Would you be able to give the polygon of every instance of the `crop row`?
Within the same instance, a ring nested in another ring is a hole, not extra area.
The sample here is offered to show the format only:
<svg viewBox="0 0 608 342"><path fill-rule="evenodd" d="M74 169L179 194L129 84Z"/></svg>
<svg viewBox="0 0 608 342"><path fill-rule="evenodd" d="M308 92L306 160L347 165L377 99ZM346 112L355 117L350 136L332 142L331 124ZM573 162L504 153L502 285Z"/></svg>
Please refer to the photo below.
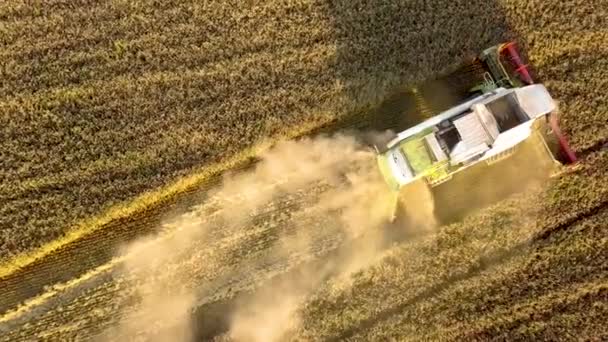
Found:
<svg viewBox="0 0 608 342"><path fill-rule="evenodd" d="M50 13L39 20L30 20L17 21L7 26L7 31L3 38L7 48L3 55L13 62L7 72L7 82L3 84L3 95L17 94L83 84L111 79L120 76L137 76L153 71L173 72L199 68L205 65L255 53L271 53L270 48L283 47L300 47L328 40L332 29L326 9L318 2L315 10L305 11L312 4L290 1L261 4L251 8L232 9L229 4L200 4L192 2L167 1L166 3L147 6L143 3L128 7L110 3L68 11ZM41 60L40 64L30 63L34 59ZM313 27L305 27L309 23L318 23ZM265 20L270 16L281 20ZM75 71L74 65L80 66Z"/></svg>

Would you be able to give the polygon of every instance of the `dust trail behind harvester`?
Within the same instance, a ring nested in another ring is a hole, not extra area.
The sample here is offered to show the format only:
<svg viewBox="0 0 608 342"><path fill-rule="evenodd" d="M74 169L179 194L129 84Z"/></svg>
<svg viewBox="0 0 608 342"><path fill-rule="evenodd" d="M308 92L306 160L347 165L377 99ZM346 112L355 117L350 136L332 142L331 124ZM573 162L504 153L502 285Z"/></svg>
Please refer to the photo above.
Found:
<svg viewBox="0 0 608 342"><path fill-rule="evenodd" d="M212 194L217 215L195 214L183 217L171 237L138 243L129 248L130 259L125 263L123 274L139 297L137 304L125 310L121 324L105 335L111 340L144 338L148 340L191 340L200 323L191 321L194 309L201 304L200 294L218 292L218 287L205 288L220 278L240 277L233 272L252 273L264 268L268 260L284 260L289 265L281 272L288 275L261 287L245 299L236 300L236 307L225 313L228 324L209 336L224 333L231 339L239 341L274 341L286 339L299 326L298 307L330 277L345 277L373 263L391 238L395 229L381 229L393 213L394 196L389 193L377 170L374 153L351 136L337 136L282 142L261 156L261 160L252 171L226 176L222 186ZM454 176L450 181L430 190L426 187L404 190L401 202L405 204L407 220L400 222L404 229L423 231L436 227L434 216L439 212L450 220L474 208L483 206L535 184L543 183L553 165L541 142L531 139L513 156L491 165L482 162ZM264 234L256 235L250 231L257 223L254 215L265 212L285 195L303 194L308 197L306 208L278 209L279 213L290 210L289 219L296 231L255 227ZM241 260L238 255L248 254L256 239L265 234L272 234L272 247L263 246L264 257ZM323 239L341 240L338 252L318 251ZM239 265L248 265L228 274L220 274L225 263L230 263L234 254ZM325 188L319 196L312 196L307 192L321 183ZM307 258L320 260L313 267L298 267ZM250 277L259 284L268 274Z"/></svg>
<svg viewBox="0 0 608 342"><path fill-rule="evenodd" d="M341 248L339 252L324 257L323 262L316 267L303 268L292 276L264 288L252 298L240 304L232 317L229 338L239 341L275 341L284 340L289 332L295 330L300 322L296 311L304 300L320 286L328 277L335 276L345 277L371 264L377 257L381 249L383 237L380 228L389 218L391 197L386 195L386 189L375 169L372 155L370 158L344 174L345 178L339 185L324 193L315 205L303 215L323 217L340 225L349 241L365 235L364 243ZM287 242L289 250L295 247L304 250L315 243L315 237L306 233L309 227L300 225L298 233Z"/></svg>
<svg viewBox="0 0 608 342"><path fill-rule="evenodd" d="M237 237L248 229L252 216L279 197L322 183L330 187L312 205L294 214L295 234L281 235L269 251L280 258L309 253L319 240L312 231L313 222L318 219L324 224L337 226L347 240L366 234L365 243L357 245L355 249L344 248L324 259L320 268L299 273L291 279L286 279L241 303L232 314L229 334L232 339L247 341L276 341L299 323L295 311L305 297L313 292L327 277L354 272L371 263L379 253L383 238L381 227L389 218L393 198L387 195L385 185L377 171L373 153L351 136L336 135L328 137L282 142L261 156L261 160L252 171L226 176L222 186L212 195L218 202L219 219L210 220L207 216L191 215L181 219L178 230L169 238L140 242L128 248L129 260L125 265L123 273L139 296L138 304L125 310L122 321L117 328L105 333L108 339L133 339L154 336L155 340L190 341L192 329L190 314L197 302L196 295L208 284L194 282L192 276L212 280L225 255L239 248ZM233 250L229 251L218 247L218 235L231 240ZM194 254L205 257L192 258Z"/></svg>

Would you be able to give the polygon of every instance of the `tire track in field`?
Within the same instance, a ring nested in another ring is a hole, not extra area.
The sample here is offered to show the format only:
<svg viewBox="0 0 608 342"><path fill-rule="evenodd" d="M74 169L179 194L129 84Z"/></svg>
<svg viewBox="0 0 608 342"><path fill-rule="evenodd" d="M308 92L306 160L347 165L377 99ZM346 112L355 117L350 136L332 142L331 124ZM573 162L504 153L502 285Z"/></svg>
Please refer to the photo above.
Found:
<svg viewBox="0 0 608 342"><path fill-rule="evenodd" d="M592 143L587 147L579 151L577 151L577 155L583 158L593 153L602 151L603 150L608 150L608 138L602 138Z"/></svg>
<svg viewBox="0 0 608 342"><path fill-rule="evenodd" d="M226 286L234 289L239 286L246 287L265 277L262 273L272 273L277 270L288 264L293 264L305 259L310 256L294 254L287 261L280 258L272 258L263 263L256 262L252 260L241 260L228 256L225 273L229 276L226 280L218 279L215 289L226 291ZM321 239L309 250L313 253L319 254L322 250L329 248L334 248L336 244L340 241L340 237L332 237L330 233L329 239ZM62 294L55 304L70 302L82 292L87 289L93 287L89 284L83 284L82 288L71 290L66 299ZM103 293L102 297L109 300L116 295L120 296L122 291L130 285L122 279L121 285ZM9 331L13 329L23 329L22 324L34 318L30 316L11 322L8 331L9 335L14 337L19 331ZM235 250L240 249L249 249L251 246L246 245L254 245L260 240L253 235L252 237L235 245ZM243 276L241 271L244 267L241 262L257 264L258 269L251 276L247 275ZM74 306L76 312L72 312L73 316L85 315L96 306L93 302L93 307L85 306ZM36 325L41 324L51 326L52 320L57 318L54 314L37 319ZM100 322L90 322L90 325L85 324L81 328L88 331L89 330L93 331L99 330ZM127 313L119 312L113 315L112 320L107 324L113 324ZM321 234L327 231L327 225L316 225L316 234ZM293 225L282 228L285 232L285 236L292 234L295 227ZM276 244L271 240L265 240L267 247L265 250L269 250ZM104 274L105 281L116 281L111 274ZM308 222L315 222L317 218L308 216ZM213 302L213 294L207 299ZM216 248L218 246L206 246L210 249ZM306 221L299 224L310 225ZM89 304L88 299L84 304Z"/></svg>
<svg viewBox="0 0 608 342"><path fill-rule="evenodd" d="M114 222L95 232L61 248L56 252L23 268L17 272L1 279L2 289L0 305L0 312L4 312L16 306L20 303L43 292L46 286L61 283L76 278L87 271L108 262L120 247L124 243L156 231L159 227L166 210L185 211L199 199L214 184L218 184L217 180L209 186L202 189L197 189L171 200L169 204L162 204L145 212L126 219ZM389 122L388 126L394 126L399 124L400 108L408 105L398 101L390 104L390 108L384 111L379 111L377 116L355 115L338 123L319 128L316 133L334 131L336 127L349 128L361 128L370 127L379 121L383 123ZM600 142L581 152L583 156L595 151L605 148L605 142ZM65 269L66 260L81 260L77 267ZM381 120L383 115L390 119L386 121ZM24 289L23 284L29 284Z"/></svg>
<svg viewBox="0 0 608 342"><path fill-rule="evenodd" d="M578 334L574 335L575 330L565 329L559 332L568 335L570 341L579 341L583 340L598 341L605 340L607 336L605 325L602 329L601 321L608 312L607 307L596 304L608 302L608 283L604 280L596 280L581 284L573 289L562 290L552 294L559 298L550 298L553 296L542 297L536 302L531 303L529 307L518 307L519 311L503 312L499 319L494 319L494 325L487 324L473 331L459 334L462 339L470 341L491 340L542 340L554 338L559 336L562 340L563 336L553 334L543 337L534 334L530 336L517 330L523 327L536 325L540 322L545 323L562 314L569 316L576 312L578 316L586 316L579 321L595 320L595 323L585 323L600 330L590 333L583 330L583 334L588 336L583 337ZM588 315L594 311L604 312L601 316L592 318ZM603 330L604 337L595 335ZM532 315L531 310L535 310Z"/></svg>
<svg viewBox="0 0 608 342"><path fill-rule="evenodd" d="M560 291L573 285L596 281L604 273L601 269L607 260L608 254L600 255L606 243L600 239L606 232L600 228L608 217L608 210L603 210L597 215L581 221L570 227L567 232L557 232L548 239L535 243L524 253L475 277L437 294L430 300L419 303L376 325L372 329L357 335L355 339L364 340L372 336L388 339L392 336L405 336L411 340L437 340L441 339L460 340L472 340L461 336L469 336L467 331L474 331L508 316L504 312L517 313L531 301L536 301L539 297ZM397 327L388 334L386 328L392 326Z"/></svg>
<svg viewBox="0 0 608 342"><path fill-rule="evenodd" d="M249 219L253 222L260 224L265 221L272 220L275 215L284 211L291 211L299 207L308 203L308 200L300 198L293 198L301 194L292 195L292 196L281 197L268 208L262 208ZM215 223L216 229L212 230L204 239L210 241L203 244L202 251L212 250L216 248L221 248L222 243L234 233L238 226L225 226L220 222ZM249 230L239 238L238 242L244 249L249 250L256 246L257 241L261 240L265 236L273 236L280 230L287 230L294 227L275 227L275 229L272 228L259 230ZM95 275L92 279L87 279L84 284L77 284L75 288L91 288L95 284L114 277L114 270L120 267L124 258L119 258L120 262L112 260L100 267L108 266L99 275ZM43 305L35 305L35 309L39 311L41 306L48 306L48 302ZM157 239L165 239L169 237L160 235ZM273 242L273 239L267 240L266 246ZM56 294L57 297L63 297L63 294ZM322 186L317 189L324 190ZM74 292L74 288L69 291ZM50 302L56 302L55 299Z"/></svg>

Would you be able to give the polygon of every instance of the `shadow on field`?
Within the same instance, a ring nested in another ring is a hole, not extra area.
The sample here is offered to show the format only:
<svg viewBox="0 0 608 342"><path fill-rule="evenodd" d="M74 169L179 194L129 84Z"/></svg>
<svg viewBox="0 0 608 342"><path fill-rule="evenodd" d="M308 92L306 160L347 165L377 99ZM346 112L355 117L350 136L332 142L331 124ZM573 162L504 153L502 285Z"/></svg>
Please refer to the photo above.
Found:
<svg viewBox="0 0 608 342"><path fill-rule="evenodd" d="M335 30L335 37L338 50L336 65L336 75L345 87L346 96L354 103L362 104L361 113L354 113L338 126L369 130L402 130L454 105L463 99L468 88L479 80L479 70L468 64L483 49L516 37L509 27L502 8L496 1L478 0L388 2L379 0L338 0L328 2ZM366 98L376 102L375 108L366 108ZM379 105L376 99L381 99Z"/></svg>
<svg viewBox="0 0 608 342"><path fill-rule="evenodd" d="M342 129L353 129L362 132L368 131L403 130L463 100L467 89L478 81L480 71L465 62L486 48L515 37L499 4L495 1L477 0L387 2L378 0L367 1L357 0L328 1L323 7L330 11L338 53L335 63L335 73L337 80L343 84L347 101L357 106L354 111L334 125L324 127L322 131L334 131ZM240 293L232 297L209 303L203 303L193 310L193 340L206 340L211 339L230 330L231 318L238 304L256 293ZM275 283L291 277L298 278L297 272L319 268L326 258L312 261L274 279L258 285L255 292L262 292L276 287ZM352 241L341 248L351 248L358 242ZM389 237L400 241L404 237Z"/></svg>

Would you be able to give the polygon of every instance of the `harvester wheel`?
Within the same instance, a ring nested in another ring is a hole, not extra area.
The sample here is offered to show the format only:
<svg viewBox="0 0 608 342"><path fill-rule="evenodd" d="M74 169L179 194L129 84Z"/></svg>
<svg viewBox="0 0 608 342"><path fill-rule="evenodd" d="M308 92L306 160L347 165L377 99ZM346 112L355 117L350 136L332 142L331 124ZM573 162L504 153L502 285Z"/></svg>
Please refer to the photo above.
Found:
<svg viewBox="0 0 608 342"><path fill-rule="evenodd" d="M405 230L407 233L416 234L428 232L434 230L437 226L435 215L434 200L430 186L422 178L403 187L400 191L397 200L393 223L397 228Z"/></svg>

